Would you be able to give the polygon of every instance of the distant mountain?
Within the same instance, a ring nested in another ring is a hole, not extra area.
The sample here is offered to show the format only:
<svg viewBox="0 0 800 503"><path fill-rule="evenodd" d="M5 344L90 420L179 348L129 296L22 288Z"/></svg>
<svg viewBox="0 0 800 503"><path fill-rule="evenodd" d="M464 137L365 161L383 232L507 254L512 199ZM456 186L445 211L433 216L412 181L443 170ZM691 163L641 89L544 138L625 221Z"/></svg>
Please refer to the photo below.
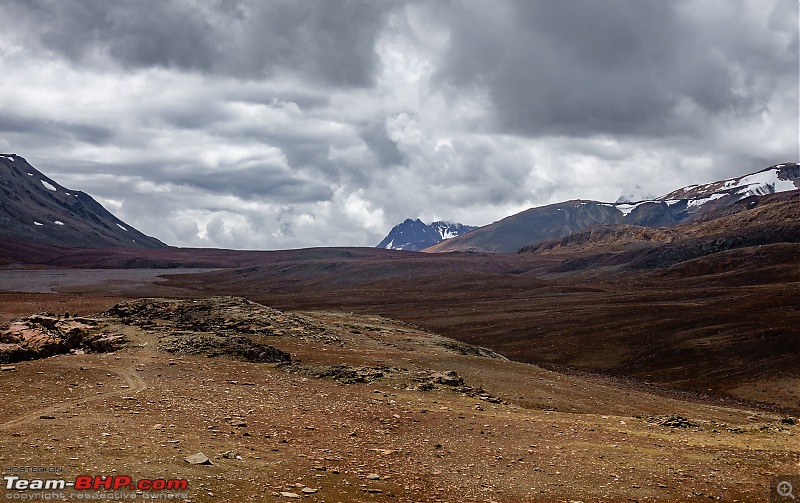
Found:
<svg viewBox="0 0 800 503"><path fill-rule="evenodd" d="M800 163L785 163L772 166L756 173L702 185L693 185L676 190L656 199L644 201L608 203L578 200L532 208L477 229L471 233L428 247L425 252L475 251L479 252L512 253L525 246L548 240L558 239L583 230L594 225L613 225L622 224L643 227L669 227L722 210L747 197L791 191L800 188Z"/></svg>
<svg viewBox="0 0 800 503"><path fill-rule="evenodd" d="M714 254L740 249L751 248L745 255L751 257L767 254L768 250L777 250L781 244L800 243L800 190L762 195L750 195L730 205L688 220L680 225L654 228L629 225L605 225L595 226L559 239L539 242L522 248L519 252L565 258L555 270L561 272L588 269L605 266L624 266L631 269L666 268L683 262L687 268L712 267L705 260L692 266L687 262ZM714 265L720 272L734 274L754 264L732 264L740 259L725 259Z"/></svg>
<svg viewBox="0 0 800 503"><path fill-rule="evenodd" d="M25 242L91 248L123 247L128 248L162 248L168 246L160 241L142 233L113 215L91 197L83 192L65 188L33 167L23 158L14 154L0 154L0 237Z"/></svg>
<svg viewBox="0 0 800 503"><path fill-rule="evenodd" d="M376 248L393 249L397 250L418 251L445 240L465 234L475 229L475 227L452 222L436 221L428 225L418 219L414 220L408 219L402 223L395 226Z"/></svg>

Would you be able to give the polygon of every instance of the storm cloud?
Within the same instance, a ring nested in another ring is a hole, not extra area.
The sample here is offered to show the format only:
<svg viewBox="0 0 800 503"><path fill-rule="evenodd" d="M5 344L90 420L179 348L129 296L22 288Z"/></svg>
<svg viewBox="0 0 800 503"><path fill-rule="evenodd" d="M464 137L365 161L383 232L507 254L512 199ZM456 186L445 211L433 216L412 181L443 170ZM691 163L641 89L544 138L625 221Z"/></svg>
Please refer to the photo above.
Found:
<svg viewBox="0 0 800 503"><path fill-rule="evenodd" d="M660 195L680 186L745 174L779 162L799 160L798 3L793 0L602 0L463 1L117 0L0 0L5 25L0 34L0 151L17 153L63 185L90 193L126 222L173 245L268 249L313 246L372 246L404 218L449 219L480 226L526 208L573 198L614 200L621 195Z"/></svg>

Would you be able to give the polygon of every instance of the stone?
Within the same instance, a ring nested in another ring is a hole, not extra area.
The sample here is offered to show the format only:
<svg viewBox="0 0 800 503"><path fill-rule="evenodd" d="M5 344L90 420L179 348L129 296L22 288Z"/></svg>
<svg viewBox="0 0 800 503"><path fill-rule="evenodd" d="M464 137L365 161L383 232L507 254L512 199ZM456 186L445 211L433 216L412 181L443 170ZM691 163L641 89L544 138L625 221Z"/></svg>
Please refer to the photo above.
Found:
<svg viewBox="0 0 800 503"><path fill-rule="evenodd" d="M318 489L308 487L304 487L301 491L302 493L307 494L313 494L318 492Z"/></svg>
<svg viewBox="0 0 800 503"><path fill-rule="evenodd" d="M380 480L381 476L376 473L371 473L366 476L367 481L368 480Z"/></svg>
<svg viewBox="0 0 800 503"><path fill-rule="evenodd" d="M2 366L0 367L0 371L16 371L16 366L10 365L8 366Z"/></svg>
<svg viewBox="0 0 800 503"><path fill-rule="evenodd" d="M210 459L204 454L204 453L200 452L186 457L185 456L184 461L194 465L211 465L212 463Z"/></svg>
<svg viewBox="0 0 800 503"><path fill-rule="evenodd" d="M281 491L283 492L280 492L280 496L288 498L297 499L301 498L300 497L297 493L285 491Z"/></svg>

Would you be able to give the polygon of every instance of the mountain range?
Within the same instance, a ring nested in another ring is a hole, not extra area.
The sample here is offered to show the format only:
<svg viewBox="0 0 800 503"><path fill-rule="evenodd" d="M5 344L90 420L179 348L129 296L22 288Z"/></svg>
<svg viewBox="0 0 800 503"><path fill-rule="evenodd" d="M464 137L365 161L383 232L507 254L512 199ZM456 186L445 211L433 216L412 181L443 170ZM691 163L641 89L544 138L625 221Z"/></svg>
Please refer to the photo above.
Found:
<svg viewBox="0 0 800 503"><path fill-rule="evenodd" d="M89 248L121 247L126 248L162 248L168 246L157 239L144 234L112 214L85 192L65 188L33 167L23 158L15 154L0 154L0 237L26 242Z"/></svg>
<svg viewBox="0 0 800 503"><path fill-rule="evenodd" d="M625 225L641 227L668 227L702 219L704 215L717 214L722 210L748 198L800 189L800 163L784 163L771 166L756 173L700 185L692 185L678 189L652 200L633 202L608 203L584 200L574 200L529 209L488 225L476 229L468 234L440 242L425 249L426 252L450 252L454 251L512 253L532 244L565 237L596 225Z"/></svg>
<svg viewBox="0 0 800 503"><path fill-rule="evenodd" d="M686 186L659 197L642 201L609 203L587 200L573 200L532 208L479 228L454 222L436 221L428 225L418 219L408 219L393 228L376 247L393 250L436 252L468 251L472 252L511 253L562 249L567 245L599 239L606 244L622 235L639 235L645 240L658 236L676 236L663 229L717 219L756 206L763 196L796 191L800 188L800 163L781 163L751 174L705 184ZM83 248L110 248L155 249L168 247L164 243L139 231L110 212L86 193L65 188L33 167L23 158L15 154L0 154L0 238L26 243ZM662 229L656 232L648 232L641 229ZM780 215L772 215L776 222L780 222ZM706 229L713 233L713 224Z"/></svg>

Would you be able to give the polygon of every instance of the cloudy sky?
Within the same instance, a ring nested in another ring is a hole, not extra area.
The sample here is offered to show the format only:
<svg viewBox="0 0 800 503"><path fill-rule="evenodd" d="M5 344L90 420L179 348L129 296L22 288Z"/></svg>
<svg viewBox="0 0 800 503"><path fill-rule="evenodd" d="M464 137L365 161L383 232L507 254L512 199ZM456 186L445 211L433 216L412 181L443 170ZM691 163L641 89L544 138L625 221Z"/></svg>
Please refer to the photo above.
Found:
<svg viewBox="0 0 800 503"><path fill-rule="evenodd" d="M798 0L435 0L401 1L353 0L0 0L0 152L15 152L64 186L87 192L128 223L172 245L270 249L316 246L375 246L392 226L407 218L447 219L480 226L530 207L576 198L614 201L621 195L660 195L682 186L746 174L779 162L799 161Z"/></svg>

